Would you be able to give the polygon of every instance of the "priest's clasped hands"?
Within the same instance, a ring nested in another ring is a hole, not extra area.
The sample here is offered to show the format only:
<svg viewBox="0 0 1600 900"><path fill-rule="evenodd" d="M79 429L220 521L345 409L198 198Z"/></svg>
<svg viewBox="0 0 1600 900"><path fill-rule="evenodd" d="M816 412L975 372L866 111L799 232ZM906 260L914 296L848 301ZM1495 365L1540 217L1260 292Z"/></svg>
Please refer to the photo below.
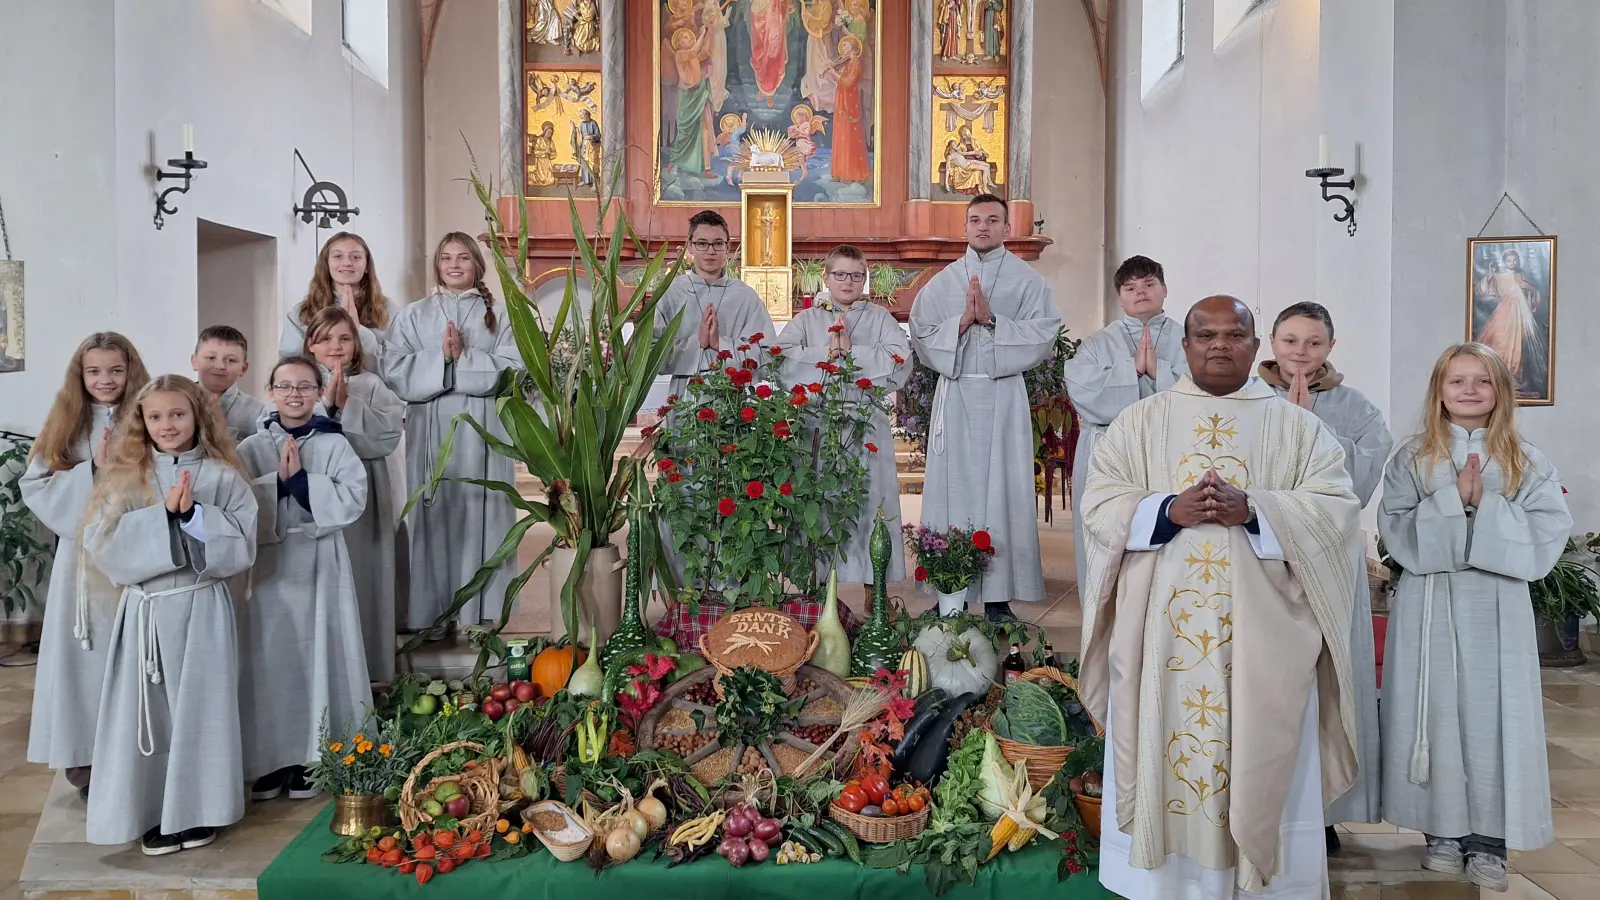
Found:
<svg viewBox="0 0 1600 900"><path fill-rule="evenodd" d="M1213 523L1231 527L1244 525L1251 517L1246 492L1221 479L1215 469L1209 469L1197 483L1181 493L1168 505L1167 516L1172 522L1183 528L1191 528L1201 524Z"/></svg>
<svg viewBox="0 0 1600 900"><path fill-rule="evenodd" d="M960 323L960 332L964 334L968 328L975 324L988 324L993 317L987 301L983 293L977 276L972 276L969 281L969 285L965 300L966 305Z"/></svg>
<svg viewBox="0 0 1600 900"><path fill-rule="evenodd" d="M1467 465L1458 473L1457 482L1458 494L1464 507L1476 509L1481 503L1484 492L1480 458L1477 453L1470 453L1467 458Z"/></svg>

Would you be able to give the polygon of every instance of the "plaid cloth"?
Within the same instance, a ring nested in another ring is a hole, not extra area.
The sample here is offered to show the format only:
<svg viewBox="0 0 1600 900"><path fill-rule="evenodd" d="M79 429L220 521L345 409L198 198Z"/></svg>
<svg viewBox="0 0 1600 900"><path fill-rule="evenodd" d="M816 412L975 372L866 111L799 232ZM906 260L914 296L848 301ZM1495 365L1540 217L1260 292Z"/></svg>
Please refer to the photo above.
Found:
<svg viewBox="0 0 1600 900"><path fill-rule="evenodd" d="M687 604L672 604L655 626L656 635L674 640L681 652L699 653L699 641L729 609L725 603L708 601L699 604L699 615L692 615ZM778 610L795 618L808 630L813 629L823 610L823 603L801 600L789 600L779 605ZM862 623L849 607L841 603L838 607L839 619L847 632L855 632Z"/></svg>

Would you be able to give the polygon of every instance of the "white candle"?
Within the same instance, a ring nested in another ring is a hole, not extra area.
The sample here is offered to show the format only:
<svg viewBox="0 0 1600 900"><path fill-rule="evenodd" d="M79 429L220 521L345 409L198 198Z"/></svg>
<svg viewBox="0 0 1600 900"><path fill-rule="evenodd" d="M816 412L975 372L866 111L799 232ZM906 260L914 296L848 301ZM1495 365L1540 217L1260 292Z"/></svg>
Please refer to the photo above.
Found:
<svg viewBox="0 0 1600 900"><path fill-rule="evenodd" d="M181 135L181 148L183 153L188 154L192 153L194 149L194 136L193 125L187 123L182 126Z"/></svg>
<svg viewBox="0 0 1600 900"><path fill-rule="evenodd" d="M1330 168L1330 144L1328 134L1319 135L1318 168Z"/></svg>

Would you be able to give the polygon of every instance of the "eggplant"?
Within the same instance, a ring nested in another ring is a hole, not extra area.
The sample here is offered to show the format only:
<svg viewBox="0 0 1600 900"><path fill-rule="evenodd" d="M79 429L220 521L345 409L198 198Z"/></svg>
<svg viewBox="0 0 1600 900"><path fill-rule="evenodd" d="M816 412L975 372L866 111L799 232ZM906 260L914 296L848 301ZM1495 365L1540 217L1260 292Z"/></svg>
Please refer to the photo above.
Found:
<svg viewBox="0 0 1600 900"><path fill-rule="evenodd" d="M891 764L896 772L903 771L921 734L933 724L945 709L948 703L948 695L940 691L944 695L921 709L905 724L903 737L897 745L891 755Z"/></svg>
<svg viewBox="0 0 1600 900"><path fill-rule="evenodd" d="M924 692L915 699L913 710L913 715L919 714L930 706L936 704L942 705L951 699L949 694L944 689L934 687Z"/></svg>
<svg viewBox="0 0 1600 900"><path fill-rule="evenodd" d="M949 752L952 733L957 719L968 707L981 701L985 694L971 692L961 695L944 708L932 725L925 728L912 750L904 774L913 781L930 785L945 768Z"/></svg>

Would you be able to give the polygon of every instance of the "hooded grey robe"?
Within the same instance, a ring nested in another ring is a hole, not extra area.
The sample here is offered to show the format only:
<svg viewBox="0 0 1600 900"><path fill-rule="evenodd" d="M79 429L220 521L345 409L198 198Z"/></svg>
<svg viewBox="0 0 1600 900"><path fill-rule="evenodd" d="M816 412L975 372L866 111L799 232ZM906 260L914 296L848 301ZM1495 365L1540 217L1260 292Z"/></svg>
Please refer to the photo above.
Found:
<svg viewBox="0 0 1600 900"><path fill-rule="evenodd" d="M253 396L242 392L236 384L227 389L218 399L225 420L230 433L236 443L241 442L258 430L262 421L273 409L268 404Z"/></svg>
<svg viewBox="0 0 1600 900"><path fill-rule="evenodd" d="M707 305L716 307L718 319L719 350L725 350L733 354L730 364L737 365L747 356L736 349L752 335L759 333L768 344L774 340L777 332L762 300L749 285L725 274L720 278L709 282L692 269L674 280L663 295L657 307L654 328L658 338L681 309L684 313L662 373L671 375L671 394L687 399L687 379L717 367L716 352L701 348L698 335L701 317Z"/></svg>
<svg viewBox="0 0 1600 900"><path fill-rule="evenodd" d="M314 430L299 442L302 467L307 475L310 512L291 496L280 496L279 468L284 441L292 439L275 421L239 446L258 502L258 556L252 575L252 593L240 609L240 704L245 776L256 779L288 766L309 764L318 758L318 730L325 715L335 730L354 720L371 699L355 580L342 531L361 517L368 500L368 485L361 461L342 434Z"/></svg>
<svg viewBox="0 0 1600 900"><path fill-rule="evenodd" d="M84 531L84 545L91 559L112 582L125 587L107 643L107 661L93 758L94 784L88 803L86 837L89 844L116 845L136 840L152 826L169 835L195 827L224 827L243 817L244 799L238 700L238 647L234 609L226 581L254 564L257 505L243 474L194 448L178 456L155 453L151 491L155 503L126 512L113 526L102 512L94 511ZM182 525L164 509L165 497L184 471L190 472L195 518Z"/></svg>
<svg viewBox="0 0 1600 900"><path fill-rule="evenodd" d="M358 336L369 367L375 368L380 364L389 339L388 334L402 308L393 301L386 299L389 322L389 329L373 329L357 322ZM280 324L280 333L277 350L279 358L296 355L306 355L304 345L305 325L301 324L299 317L305 301L301 300L292 306Z"/></svg>

